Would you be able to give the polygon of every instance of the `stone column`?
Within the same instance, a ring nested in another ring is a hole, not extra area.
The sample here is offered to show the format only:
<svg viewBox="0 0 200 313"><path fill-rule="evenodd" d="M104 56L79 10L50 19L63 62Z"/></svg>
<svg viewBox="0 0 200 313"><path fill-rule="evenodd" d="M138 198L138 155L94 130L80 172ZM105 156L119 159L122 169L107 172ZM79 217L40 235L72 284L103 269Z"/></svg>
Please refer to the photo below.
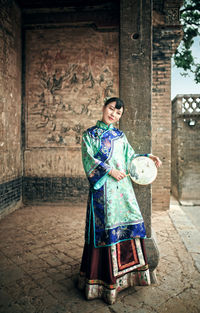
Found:
<svg viewBox="0 0 200 313"><path fill-rule="evenodd" d="M130 1L126 0L120 0L120 17L120 97L124 100L126 109L120 124L120 128L124 131L131 145L137 153L151 153L151 108L152 66L152 5L151 1L139 0ZM151 195L151 186L138 186L134 185L135 192L144 218L147 232L146 247L150 269L152 274L157 265L159 257L158 249L154 238L152 234L151 223L151 206L152 202ZM155 280L155 275L151 275L153 283Z"/></svg>

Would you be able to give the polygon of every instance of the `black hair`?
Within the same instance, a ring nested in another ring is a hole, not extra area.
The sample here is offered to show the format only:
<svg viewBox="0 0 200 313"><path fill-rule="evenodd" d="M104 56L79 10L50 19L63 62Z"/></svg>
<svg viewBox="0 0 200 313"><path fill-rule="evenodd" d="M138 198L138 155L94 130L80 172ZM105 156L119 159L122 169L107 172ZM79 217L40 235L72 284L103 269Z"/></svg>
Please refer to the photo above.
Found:
<svg viewBox="0 0 200 313"><path fill-rule="evenodd" d="M109 98L105 103L104 106L106 106L110 103L112 102L116 102L115 108L118 109L119 109L123 108L123 112L124 112L124 103L121 99L116 97L111 97L113 98Z"/></svg>

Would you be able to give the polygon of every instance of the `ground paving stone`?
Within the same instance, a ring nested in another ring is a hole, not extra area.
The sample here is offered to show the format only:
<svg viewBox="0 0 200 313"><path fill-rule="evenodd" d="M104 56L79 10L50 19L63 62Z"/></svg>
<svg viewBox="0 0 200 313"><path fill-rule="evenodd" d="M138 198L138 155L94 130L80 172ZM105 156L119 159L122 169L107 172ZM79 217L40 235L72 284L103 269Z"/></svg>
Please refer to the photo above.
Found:
<svg viewBox="0 0 200 313"><path fill-rule="evenodd" d="M111 313L110 309L108 308L110 307L106 307L102 308L99 308L95 310L95 313Z"/></svg>
<svg viewBox="0 0 200 313"><path fill-rule="evenodd" d="M119 302L120 303L116 303L110 307L110 312L113 313L133 313L133 309L132 306L128 305L125 305Z"/></svg>
<svg viewBox="0 0 200 313"><path fill-rule="evenodd" d="M24 272L18 267L13 264L11 265L10 265L6 268L4 267L3 271L1 268L0 270L1 284L8 285L18 280L24 276Z"/></svg>
<svg viewBox="0 0 200 313"><path fill-rule="evenodd" d="M86 301L83 293L77 290L76 286L84 241L85 212L86 204L77 204L73 206L69 204L64 206L25 206L12 213L0 221L0 313L94 313L162 313L166 312L173 313L200 313L199 297L200 291L200 274L195 267L192 255L186 249L169 216L169 212L153 212L153 227L156 232L160 253L160 260L157 270L158 284L145 287L133 287L119 293L117 302L113 305L107 305L100 299Z"/></svg>
<svg viewBox="0 0 200 313"><path fill-rule="evenodd" d="M62 306L62 305L58 303L51 306L47 306L45 309L44 307L43 313L66 313L66 307ZM68 313L71 313L69 310Z"/></svg>
<svg viewBox="0 0 200 313"><path fill-rule="evenodd" d="M200 273L200 232L199 228L200 216L199 210L200 212L200 206L196 206L195 209L196 214L194 214L194 209L192 210L193 214L193 215L189 211L192 209L189 206L187 211L185 206L183 211L183 209L182 208L175 199L173 199L173 203L171 206L170 212L170 216L187 249L192 257L193 260L197 269Z"/></svg>

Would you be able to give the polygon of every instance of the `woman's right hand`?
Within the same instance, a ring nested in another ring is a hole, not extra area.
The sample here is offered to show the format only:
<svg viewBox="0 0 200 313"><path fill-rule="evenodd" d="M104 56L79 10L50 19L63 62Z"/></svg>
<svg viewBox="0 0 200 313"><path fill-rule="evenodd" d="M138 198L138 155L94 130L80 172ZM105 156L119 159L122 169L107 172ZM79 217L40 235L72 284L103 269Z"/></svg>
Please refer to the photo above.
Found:
<svg viewBox="0 0 200 313"><path fill-rule="evenodd" d="M118 181L119 181L125 177L127 176L125 172L120 171L116 169L111 169L111 172L110 170L109 175L116 179Z"/></svg>

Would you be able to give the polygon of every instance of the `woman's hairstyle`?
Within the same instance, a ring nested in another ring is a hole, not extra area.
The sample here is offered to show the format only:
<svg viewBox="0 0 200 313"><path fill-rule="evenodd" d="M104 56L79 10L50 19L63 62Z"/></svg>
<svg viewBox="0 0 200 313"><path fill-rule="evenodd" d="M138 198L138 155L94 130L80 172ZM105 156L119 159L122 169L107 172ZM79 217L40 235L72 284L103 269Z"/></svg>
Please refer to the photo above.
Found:
<svg viewBox="0 0 200 313"><path fill-rule="evenodd" d="M106 106L110 103L112 102L116 102L115 108L118 109L119 109L123 108L123 112L124 112L124 104L123 102L120 98L114 97L110 98L104 103L104 106Z"/></svg>

